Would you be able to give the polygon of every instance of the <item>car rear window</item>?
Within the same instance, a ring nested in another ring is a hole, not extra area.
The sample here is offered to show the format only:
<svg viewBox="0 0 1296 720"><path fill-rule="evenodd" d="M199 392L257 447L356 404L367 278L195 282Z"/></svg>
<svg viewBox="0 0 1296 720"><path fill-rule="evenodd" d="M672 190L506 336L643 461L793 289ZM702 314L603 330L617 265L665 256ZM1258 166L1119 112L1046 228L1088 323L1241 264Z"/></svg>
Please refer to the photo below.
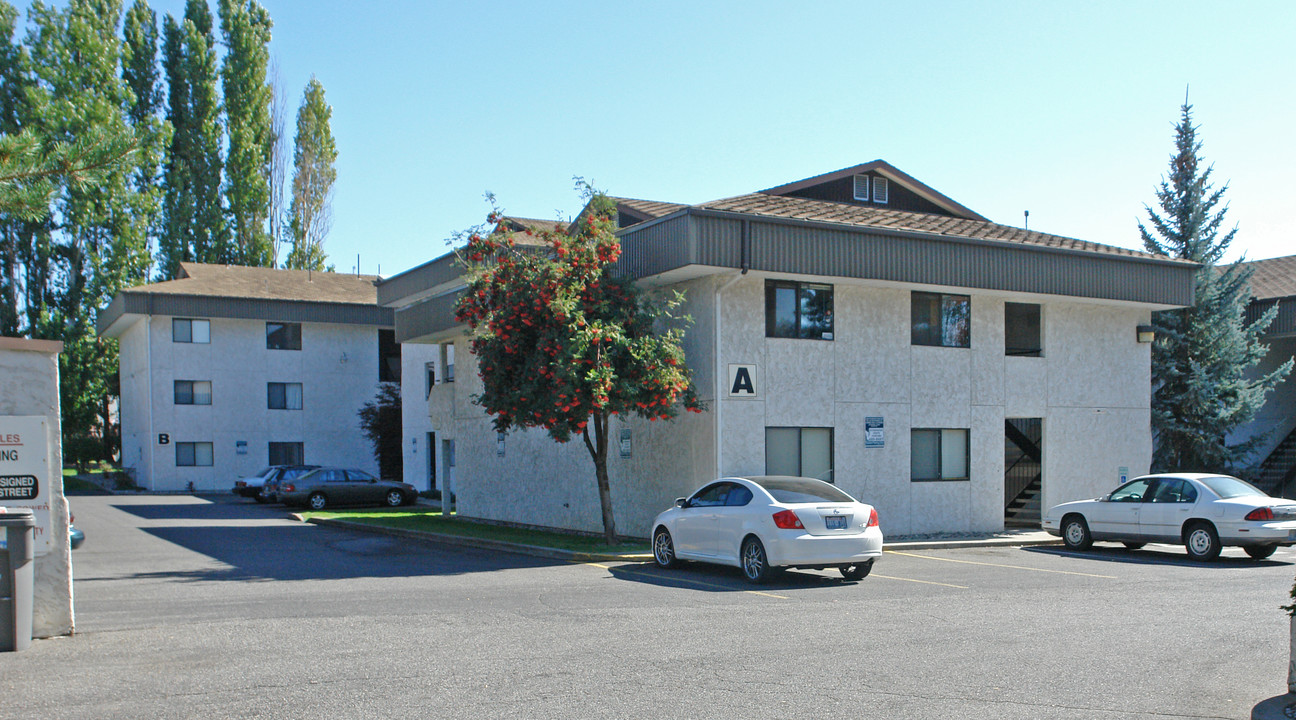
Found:
<svg viewBox="0 0 1296 720"><path fill-rule="evenodd" d="M765 489L776 501L784 503L845 502L854 502L853 498L833 485L817 480L809 478L783 477L759 477L750 479Z"/></svg>
<svg viewBox="0 0 1296 720"><path fill-rule="evenodd" d="M1265 496L1264 492L1244 481L1228 476L1215 476L1200 479L1200 481L1223 499L1256 495Z"/></svg>

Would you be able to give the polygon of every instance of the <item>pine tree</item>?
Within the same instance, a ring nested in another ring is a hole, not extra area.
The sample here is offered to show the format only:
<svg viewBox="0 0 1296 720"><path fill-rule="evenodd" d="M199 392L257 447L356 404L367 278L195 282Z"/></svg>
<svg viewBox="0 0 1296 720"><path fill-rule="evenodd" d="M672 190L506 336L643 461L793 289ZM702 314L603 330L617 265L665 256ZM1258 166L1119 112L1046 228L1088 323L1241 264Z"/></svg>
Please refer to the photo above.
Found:
<svg viewBox="0 0 1296 720"><path fill-rule="evenodd" d="M1155 444L1152 463L1153 471L1225 471L1242 467L1264 438L1260 436L1231 446L1226 442L1229 432L1254 418L1269 392L1291 371L1292 361L1257 379L1247 373L1268 351L1259 338L1275 317L1276 308L1247 326L1244 313L1252 297L1249 286L1251 271L1238 264L1219 266L1236 235L1237 227L1223 231L1227 206L1221 205L1227 185L1215 190L1210 179L1213 168L1202 165L1196 127L1192 123L1192 106L1185 101L1176 130L1176 151L1170 161L1170 173L1156 191L1159 211L1146 205L1149 226L1138 224L1146 250L1202 264L1196 274L1194 304L1187 308L1153 313L1153 324L1158 338L1152 348L1152 422Z"/></svg>
<svg viewBox="0 0 1296 720"><path fill-rule="evenodd" d="M221 27L227 50L222 71L228 143L226 187L236 263L253 266L269 266L272 262L273 249L267 227L270 203L270 167L273 139L270 110L272 90L267 80L272 21L267 11L254 0L220 0Z"/></svg>
<svg viewBox="0 0 1296 720"><path fill-rule="evenodd" d="M286 263L288 268L324 270L327 257L323 249L323 244L331 225L332 188L336 178L335 161L338 153L330 130L331 108L325 100L323 86L313 76L307 85L297 117L292 194L289 216L289 225L293 246Z"/></svg>

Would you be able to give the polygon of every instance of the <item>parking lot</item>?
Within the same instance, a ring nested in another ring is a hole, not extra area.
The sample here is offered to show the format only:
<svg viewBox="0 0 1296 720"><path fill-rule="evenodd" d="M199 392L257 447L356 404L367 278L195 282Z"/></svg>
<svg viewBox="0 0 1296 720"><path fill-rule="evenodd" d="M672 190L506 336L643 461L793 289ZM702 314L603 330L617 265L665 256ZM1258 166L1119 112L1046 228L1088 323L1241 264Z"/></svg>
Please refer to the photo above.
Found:
<svg viewBox="0 0 1296 720"><path fill-rule="evenodd" d="M679 718L800 716L926 718L1246 718L1255 703L1285 691L1289 622L1278 606L1288 601L1296 554L1287 548L1259 563L1230 548L1217 564L1192 564L1180 548L1156 545L1134 553L1112 544L1078 555L1056 547L888 551L864 581L844 583L836 572L793 571L758 589L745 583L736 569L692 565L668 572L646 563L570 563L364 534L289 521L282 511L227 497L73 497L74 510L89 539L75 554L77 636L34 643L26 652L0 654L0 718L299 717Z"/></svg>

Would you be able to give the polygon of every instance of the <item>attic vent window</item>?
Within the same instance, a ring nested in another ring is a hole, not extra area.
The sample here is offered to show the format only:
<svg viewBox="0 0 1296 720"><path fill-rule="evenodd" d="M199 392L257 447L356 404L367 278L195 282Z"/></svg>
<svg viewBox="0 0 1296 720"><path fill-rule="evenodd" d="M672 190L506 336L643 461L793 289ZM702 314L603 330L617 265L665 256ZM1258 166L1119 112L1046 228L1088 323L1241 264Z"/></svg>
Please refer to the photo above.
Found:
<svg viewBox="0 0 1296 720"><path fill-rule="evenodd" d="M869 201L869 176L865 175L855 175L854 178L853 196L855 200L865 201Z"/></svg>
<svg viewBox="0 0 1296 720"><path fill-rule="evenodd" d="M888 179L881 177L876 177L873 181L873 201L884 204L888 203L889 191L889 183Z"/></svg>

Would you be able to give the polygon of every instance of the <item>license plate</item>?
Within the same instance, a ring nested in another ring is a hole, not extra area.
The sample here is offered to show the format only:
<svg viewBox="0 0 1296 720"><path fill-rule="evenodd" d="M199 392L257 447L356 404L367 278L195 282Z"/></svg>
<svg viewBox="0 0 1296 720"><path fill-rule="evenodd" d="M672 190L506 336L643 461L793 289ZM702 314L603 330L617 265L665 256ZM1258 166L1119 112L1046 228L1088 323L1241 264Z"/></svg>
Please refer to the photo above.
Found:
<svg viewBox="0 0 1296 720"><path fill-rule="evenodd" d="M1296 530L1289 530L1288 536L1288 540L1295 541L1296 541Z"/></svg>
<svg viewBox="0 0 1296 720"><path fill-rule="evenodd" d="M837 530L846 529L849 520L849 516L825 516L826 526L827 530Z"/></svg>

